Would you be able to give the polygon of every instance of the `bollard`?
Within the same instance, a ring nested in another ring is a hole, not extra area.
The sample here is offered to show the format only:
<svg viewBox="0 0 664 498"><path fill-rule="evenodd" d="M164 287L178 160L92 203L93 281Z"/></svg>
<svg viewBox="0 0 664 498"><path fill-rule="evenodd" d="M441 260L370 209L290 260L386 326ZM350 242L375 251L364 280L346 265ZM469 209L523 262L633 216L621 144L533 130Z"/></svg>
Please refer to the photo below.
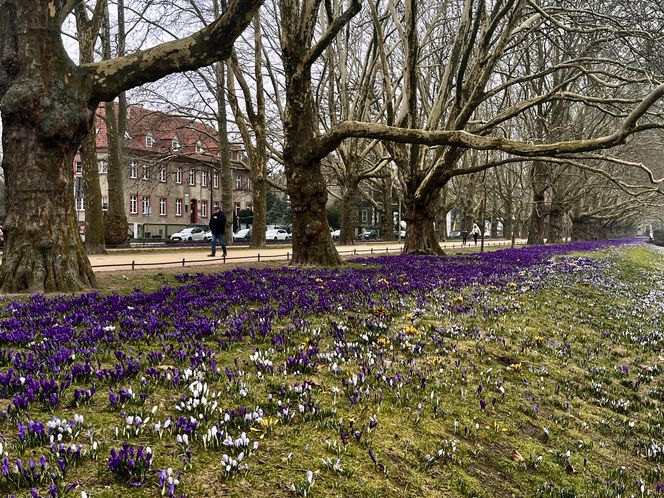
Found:
<svg viewBox="0 0 664 498"><path fill-rule="evenodd" d="M132 264L131 265L133 271L135 268L135 262L136 261L132 260Z"/></svg>
<svg viewBox="0 0 664 498"><path fill-rule="evenodd" d="M182 266L185 267L185 258L183 258L182 261Z"/></svg>
<svg viewBox="0 0 664 498"><path fill-rule="evenodd" d="M286 261L289 261L290 257L290 253L288 252L287 251L286 257Z"/></svg>
<svg viewBox="0 0 664 498"><path fill-rule="evenodd" d="M373 248L372 246L370 252L372 255L374 251L373 252Z"/></svg>
<svg viewBox="0 0 664 498"><path fill-rule="evenodd" d="M260 262L260 253L257 253L257 261Z"/></svg>

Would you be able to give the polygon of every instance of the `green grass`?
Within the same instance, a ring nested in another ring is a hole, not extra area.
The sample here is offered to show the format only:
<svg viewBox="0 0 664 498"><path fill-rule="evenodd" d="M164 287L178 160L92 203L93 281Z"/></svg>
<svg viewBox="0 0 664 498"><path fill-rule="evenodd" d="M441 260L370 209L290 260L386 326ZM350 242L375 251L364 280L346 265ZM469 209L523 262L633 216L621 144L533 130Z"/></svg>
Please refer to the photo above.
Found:
<svg viewBox="0 0 664 498"><path fill-rule="evenodd" d="M292 386L306 379L313 383L312 396L322 413L288 423L271 420L247 433L261 444L258 452L249 459L249 471L229 480L221 479L219 450L204 450L199 440L192 444L193 468L184 470L174 436L157 439L149 432L129 440L134 444L151 444L156 454L155 467L182 470L180 491L192 497L240 496L265 497L296 495L289 488L303 482L307 469L315 472L310 497L372 497L401 496L425 497L582 496L639 496L642 482L647 495L654 495L656 485L664 481L663 454L658 460L644 458L643 441L664 441L662 405L664 388L661 341L644 344L637 337L661 333L663 320L642 303L642 296L661 282L664 257L644 247L601 256L618 262L610 268L611 276L597 281L587 277L556 279L539 290L522 293L471 286L463 292L463 301L472 305L469 313L442 314L443 305L461 297L444 294L432 296L423 311L408 301L399 311L386 315L376 308L359 317L332 317L351 325L348 336L362 343L362 333L369 333L368 343L386 350L388 372L411 372L410 377L424 380L393 387L371 380L370 394L351 405L340 380L361 372L354 361L342 364L343 375L335 375L324 365L300 377L277 375L259 382L250 366L244 366L251 389L246 398L239 397L224 377L210 381L210 389L222 392L220 403L224 407L265 405L269 393L277 400L280 383ZM68 476L94 497L157 496L156 488L131 488L115 483L105 467L106 450L97 461L78 467ZM103 385L94 404L67 411L84 415L108 446L118 446L125 438L114 438L113 429L121 421L109 405ZM127 278L116 275L100 280L113 290L123 292L139 287L149 291L175 281L170 273L142 274ZM127 407L147 413L154 404L158 406L157 420L174 414L170 407L182 392L164 387L152 391L144 407ZM270 349L270 344L244 344L218 352L218 364L223 367L248 358L255 348ZM423 354L414 354L394 340L394 332L405 329L410 343L425 343ZM426 456L451 447L456 446L454 458L427 462ZM360 325L367 318L383 321L387 331L372 332ZM320 458L341 459L342 472L324 467ZM480 305L506 306L507 312L492 314L479 312ZM325 352L333 348L330 336L322 336L318 347ZM2 421L0 431L7 436L15 433L15 425ZM329 317L312 318L312 329L326 324ZM33 419L48 420L49 413L31 412ZM373 414L379 425L369 432L367 428ZM350 435L345 445L340 440L340 428ZM294 343L304 343L308 334L295 335ZM275 364L283 360L283 353L274 352ZM360 438L351 436L354 429L362 431ZM488 402L485 409L480 408L480 398ZM216 347L214 336L205 345ZM28 449L25 458L39 453ZM377 464L368 456L371 449Z"/></svg>

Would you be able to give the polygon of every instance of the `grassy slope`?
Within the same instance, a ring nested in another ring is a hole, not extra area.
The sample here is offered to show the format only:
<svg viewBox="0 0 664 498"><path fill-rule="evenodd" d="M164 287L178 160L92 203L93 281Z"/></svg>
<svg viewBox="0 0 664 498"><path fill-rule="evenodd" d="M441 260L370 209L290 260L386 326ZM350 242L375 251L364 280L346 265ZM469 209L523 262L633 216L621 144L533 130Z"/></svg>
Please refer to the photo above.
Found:
<svg viewBox="0 0 664 498"><path fill-rule="evenodd" d="M523 293L515 287L507 293L479 287L466 288L462 295L432 295L423 310L408 302L386 314L382 309L368 310L366 317L333 317L350 325L347 337L366 344L360 351L380 347L390 359L386 370L405 374L411 381L397 388L374 380L365 382L371 391L362 401L352 406L340 379L361 373L354 359L342 365L343 375L333 375L326 364L302 376L275 376L259 382L251 365L244 367L251 390L247 398L223 394L222 406L265 406L269 392L277 399L281 382L291 386L306 378L314 384L312 399L323 412L304 420L297 415L291 424L272 420L248 434L261 442L259 451L249 459L250 471L231 480L220 480L220 450L204 451L199 442L193 444L193 468L183 472L181 490L189 496L292 496L289 486L303 481L306 470L316 471L311 496L434 496L619 496L623 489L636 494L642 482L650 493L664 478L655 461L644 458L642 441L662 440L662 343L640 343L635 337L663 330L662 316L654 317L640 298L663 279L664 257L644 247L622 251L609 279L583 274L561 278L540 289ZM98 462L78 467L72 474L92 496L154 496L155 488L132 489L114 483L105 467L104 453ZM123 439L113 439L112 428L119 423L116 412L110 409L102 387L96 404L66 411L80 413L116 448ZM147 433L130 441L135 444L151 444L156 454L155 467L183 469L172 435L160 441ZM145 405L161 404L159 415L165 416L180 392L157 388ZM219 351L219 366L232 365L234 358L246 359L257 345L244 343L229 351ZM427 463L425 455L450 450L453 441L456 446L455 457ZM373 332L360 325L368 317L388 325L389 332ZM341 459L342 473L324 467L320 458ZM318 347L323 351L332 349L332 338L323 333ZM225 378L210 383L211 390L227 391ZM470 305L464 313L448 311L453 302ZM481 307L507 306L505 313L486 313ZM422 354L410 354L409 344L425 344ZM375 414L379 425L368 433L369 418ZM16 431L4 421L0 428L5 435ZM296 345L308 340L304 333L292 339ZM49 419L47 413L31 413L36 420ZM327 327L328 317L319 317L317 326ZM340 437L341 429L350 436L344 445ZM146 277L153 284L168 277ZM277 352L274 359L276 365L284 356ZM404 339L396 339L395 332L402 331ZM358 439L352 436L354 430L362 431ZM378 463L368 456L371 449Z"/></svg>

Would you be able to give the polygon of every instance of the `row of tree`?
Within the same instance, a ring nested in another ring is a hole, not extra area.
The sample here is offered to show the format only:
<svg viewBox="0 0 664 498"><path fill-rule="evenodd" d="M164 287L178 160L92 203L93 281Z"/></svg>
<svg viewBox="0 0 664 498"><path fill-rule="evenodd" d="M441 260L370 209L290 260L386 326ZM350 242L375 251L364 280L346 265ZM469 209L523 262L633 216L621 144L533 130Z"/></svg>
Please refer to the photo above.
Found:
<svg viewBox="0 0 664 498"><path fill-rule="evenodd" d="M8 234L0 281L4 291L81 289L95 284L94 275L77 236L72 197L72 158L88 136L98 103L122 99L124 91L184 70L194 99L172 103L193 108L219 131L222 190L230 193L228 135L235 129L249 157L254 195L254 246L263 243L269 165L281 164L293 215L293 264L338 264L342 262L332 243L326 216L326 173L332 170L343 190L342 241L351 240L356 219L353 209L365 181L377 182L389 196L396 191L404 204L403 218L408 223L406 253L441 254L435 220L454 204L470 216L494 204L508 233L526 204L530 207L529 242L538 243L544 238L544 219L548 219L550 241L560 238L565 217L576 221L576 238L600 236L599 230L628 226L660 209L661 181L651 165L660 157L662 124L662 6L656 0L588 2L587 8L561 0L470 0L421 2L413 0L272 0L258 12L261 0L177 0L165 6L160 2L117 2L117 15L110 16L106 0L0 0L0 85ZM80 61L74 64L65 51L61 27L75 14ZM122 202L109 218L105 236L126 231ZM124 27L124 12L133 15L132 31ZM123 137L121 114L116 125L118 141ZM121 157L109 160L109 177L115 161L121 167ZM230 196L224 196L224 210L231 211ZM130 51L126 41L141 39ZM144 92L161 93L152 85ZM94 177L85 186L95 188ZM112 118L112 104L105 111Z"/></svg>

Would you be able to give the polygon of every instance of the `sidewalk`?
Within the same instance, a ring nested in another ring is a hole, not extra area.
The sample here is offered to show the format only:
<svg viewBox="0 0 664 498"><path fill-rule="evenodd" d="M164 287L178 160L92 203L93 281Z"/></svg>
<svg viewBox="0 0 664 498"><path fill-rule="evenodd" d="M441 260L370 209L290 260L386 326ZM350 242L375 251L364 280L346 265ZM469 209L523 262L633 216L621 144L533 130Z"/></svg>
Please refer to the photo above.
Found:
<svg viewBox="0 0 664 498"><path fill-rule="evenodd" d="M222 267L228 263L240 263L270 261L280 261L287 262L292 257L292 247L288 245L269 246L259 249L252 249L247 246L229 246L227 259L222 258L220 248L218 248L217 257L208 257L209 245L190 248L155 248L111 250L107 255L89 255L89 259L95 272L104 272L153 269L163 267L171 268L197 266L217 266ZM403 247L403 242L387 242L361 243L349 246L337 246L337 250L343 258L351 257L357 255L399 254ZM443 250L450 252L462 249L473 251L479 251L480 245L475 246L471 243L463 247L460 241L449 241L440 244ZM511 245L511 240L485 240L485 246L503 246L508 249ZM515 243L523 245L524 240L518 239Z"/></svg>

